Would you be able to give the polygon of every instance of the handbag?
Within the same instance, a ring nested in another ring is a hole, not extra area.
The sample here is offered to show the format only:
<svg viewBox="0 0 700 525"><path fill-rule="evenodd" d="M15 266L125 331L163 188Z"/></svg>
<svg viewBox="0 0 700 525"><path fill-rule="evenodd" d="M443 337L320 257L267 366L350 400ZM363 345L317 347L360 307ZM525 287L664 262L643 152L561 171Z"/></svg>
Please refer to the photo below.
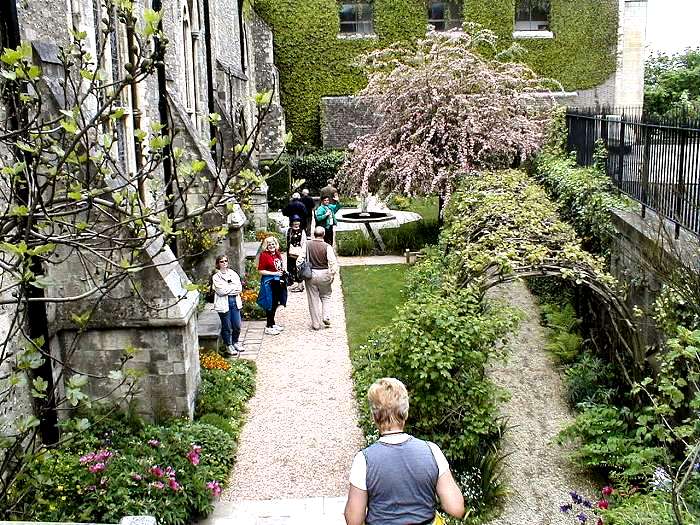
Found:
<svg viewBox="0 0 700 525"><path fill-rule="evenodd" d="M310 263L308 260L308 243L306 249L306 255L305 259L301 262L297 262L297 274L299 278L304 279L311 279L312 275L312 268Z"/></svg>
<svg viewBox="0 0 700 525"><path fill-rule="evenodd" d="M290 245L289 248L288 253L290 257L293 257L298 258L301 254L301 246Z"/></svg>

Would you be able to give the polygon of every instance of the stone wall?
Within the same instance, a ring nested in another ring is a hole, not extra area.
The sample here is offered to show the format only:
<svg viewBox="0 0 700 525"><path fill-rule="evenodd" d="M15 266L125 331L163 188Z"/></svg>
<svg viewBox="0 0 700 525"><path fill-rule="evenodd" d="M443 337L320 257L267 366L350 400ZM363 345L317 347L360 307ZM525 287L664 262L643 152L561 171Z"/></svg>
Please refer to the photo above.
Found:
<svg viewBox="0 0 700 525"><path fill-rule="evenodd" d="M627 302L631 307L637 305L645 312L650 312L663 286L664 276L659 274L656 258L660 255L667 264L673 261L682 260L685 265L700 272L700 240L690 233L682 230L679 239L675 239L673 222L661 219L650 210L646 210L646 217L642 218L638 212L617 210L612 217L616 233L611 250L611 273L627 287ZM648 347L655 347L659 344L660 336L653 326L653 321L647 318L642 318L639 324L642 329L644 339Z"/></svg>
<svg viewBox="0 0 700 525"><path fill-rule="evenodd" d="M371 132L381 123L381 116L377 112L371 98L367 97L341 96L334 97L322 97L321 102L321 137L324 148L340 149L345 148L360 136Z"/></svg>

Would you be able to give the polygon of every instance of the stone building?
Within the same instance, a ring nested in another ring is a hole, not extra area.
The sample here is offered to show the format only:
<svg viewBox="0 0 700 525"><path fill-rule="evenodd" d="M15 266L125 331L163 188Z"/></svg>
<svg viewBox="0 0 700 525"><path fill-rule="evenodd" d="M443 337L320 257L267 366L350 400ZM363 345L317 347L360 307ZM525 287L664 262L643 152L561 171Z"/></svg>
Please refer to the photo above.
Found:
<svg viewBox="0 0 700 525"><path fill-rule="evenodd" d="M216 147L226 156L233 145L249 142L259 114L254 98L255 92L273 90L272 102L254 150L248 157L253 170L260 158L274 157L283 147L284 116L280 106L277 75L272 58L272 33L245 0L135 0L133 11L140 19L146 6L162 13L162 29L168 40L163 66L155 74L134 85L123 101L123 110L115 123L114 161L126 173L132 173L140 161L136 130L162 125L174 137L172 146L205 163L202 178L214 184L221 167L217 165L209 114L221 114L221 141ZM30 330L46 336L45 350L76 371L105 374L116 366L127 347L135 353L129 365L144 373L138 398L140 411L148 417L165 413L192 417L199 378L197 319L198 293L184 287L193 278L200 278L213 267L213 253L183 270L181 244L169 246L158 240L145 245L140 257L149 264L147 270L134 274L131 285L118 285L96 305L93 300L77 300L70 303L54 302L42 307L42 315L29 318ZM15 47L20 43L29 43L44 76L46 112L60 107L63 70L58 55L75 31L85 32L87 45L95 57L100 46L107 48L100 65L107 75L124 75L134 48L132 35L102 31L104 21L116 16L109 0L47 0L26 2L11 0L0 3L0 36L3 47ZM197 228L228 225L228 234L213 251L227 251L234 267L242 271L244 260L242 245L243 227L249 219L240 206L216 209L203 216L202 224L191 225L196 236ZM75 257L65 254L64 262L47 269L51 283L43 293L50 298L81 296L91 278ZM149 177L161 185L178 176L172 165L164 161ZM0 336L6 336L13 306L0 306ZM105 396L111 388L105 381L89 381L88 394ZM78 330L74 315L94 309L86 328ZM196 188L189 189L183 200L189 203L199 199ZM264 189L263 194L257 214L266 216ZM63 381L65 375L54 369L54 380ZM5 284L9 276L2 274L0 278Z"/></svg>

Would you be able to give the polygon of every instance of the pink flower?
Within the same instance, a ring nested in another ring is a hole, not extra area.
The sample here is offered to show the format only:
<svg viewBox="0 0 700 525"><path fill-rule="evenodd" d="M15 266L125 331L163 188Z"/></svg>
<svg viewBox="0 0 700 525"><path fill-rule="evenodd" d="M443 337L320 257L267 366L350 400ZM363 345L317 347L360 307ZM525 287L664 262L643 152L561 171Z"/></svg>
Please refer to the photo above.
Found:
<svg viewBox="0 0 700 525"><path fill-rule="evenodd" d="M200 462L200 457L199 455L202 449L201 446L196 445L192 445L191 449L186 456L192 465L197 466Z"/></svg>
<svg viewBox="0 0 700 525"><path fill-rule="evenodd" d="M601 491L604 496L610 496L614 491L614 489L610 486L604 486Z"/></svg>
<svg viewBox="0 0 700 525"><path fill-rule="evenodd" d="M165 486L163 483L159 481L154 481L156 482L151 482L150 485L152 487L159 490L162 490Z"/></svg>
<svg viewBox="0 0 700 525"><path fill-rule="evenodd" d="M159 447L160 443L161 442L155 439L151 439L147 441L148 445L149 445L154 448Z"/></svg>
<svg viewBox="0 0 700 525"><path fill-rule="evenodd" d="M82 464L93 462L95 458L95 454L93 453L89 453L79 458L79 462Z"/></svg>
<svg viewBox="0 0 700 525"><path fill-rule="evenodd" d="M598 508L603 509L608 509L609 505L609 502L606 500L604 499L597 502L597 504Z"/></svg>
<svg viewBox="0 0 700 525"><path fill-rule="evenodd" d="M176 471L171 466L167 466L165 470L165 475L166 475L170 478L175 478L176 474Z"/></svg>
<svg viewBox="0 0 700 525"><path fill-rule="evenodd" d="M103 462L112 457L113 455L112 451L106 450L100 450L95 454L94 459L95 461L99 462Z"/></svg>
<svg viewBox="0 0 700 525"><path fill-rule="evenodd" d="M92 474L100 472L104 470L106 466L105 463L99 462L101 463L96 463L89 466L88 469Z"/></svg>
<svg viewBox="0 0 700 525"><path fill-rule="evenodd" d="M221 493L222 490L221 487L217 481L211 481L206 484L207 488L211 491L213 497L218 497Z"/></svg>
<svg viewBox="0 0 700 525"><path fill-rule="evenodd" d="M174 491L176 491L180 490L181 486L174 478L171 478L168 483L169 487Z"/></svg>
<svg viewBox="0 0 700 525"><path fill-rule="evenodd" d="M140 474L136 473L132 473L131 478L136 481L141 481L143 478Z"/></svg>
<svg viewBox="0 0 700 525"><path fill-rule="evenodd" d="M150 473L154 476L159 478L164 476L164 472L160 466L156 465L152 467L151 466Z"/></svg>

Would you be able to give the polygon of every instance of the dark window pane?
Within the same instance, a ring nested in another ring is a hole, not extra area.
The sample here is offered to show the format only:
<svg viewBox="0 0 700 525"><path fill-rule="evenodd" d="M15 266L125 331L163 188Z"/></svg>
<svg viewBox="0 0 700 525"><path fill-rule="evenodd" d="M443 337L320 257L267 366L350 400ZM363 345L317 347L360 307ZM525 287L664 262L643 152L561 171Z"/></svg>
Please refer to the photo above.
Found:
<svg viewBox="0 0 700 525"><path fill-rule="evenodd" d="M547 30L549 27L549 20L550 4L549 0L519 0L517 5L515 21L515 29L519 31L538 30Z"/></svg>
<svg viewBox="0 0 700 525"><path fill-rule="evenodd" d="M355 2L353 3L344 3L339 5L340 29L341 33L373 34L372 13L372 5L362 2Z"/></svg>
<svg viewBox="0 0 700 525"><path fill-rule="evenodd" d="M461 2L457 1L445 1L429 0L428 5L428 22L435 27L437 31L456 28L462 27L462 11Z"/></svg>

